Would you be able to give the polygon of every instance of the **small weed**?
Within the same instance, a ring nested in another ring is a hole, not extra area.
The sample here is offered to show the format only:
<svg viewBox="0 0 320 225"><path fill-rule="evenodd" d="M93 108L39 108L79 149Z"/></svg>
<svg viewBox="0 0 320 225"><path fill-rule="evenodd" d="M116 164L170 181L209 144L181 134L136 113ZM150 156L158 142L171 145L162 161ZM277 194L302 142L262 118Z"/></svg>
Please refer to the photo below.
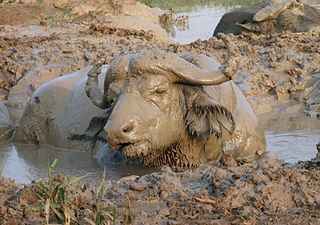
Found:
<svg viewBox="0 0 320 225"><path fill-rule="evenodd" d="M148 6L151 7L152 7L152 0L143 0L143 3Z"/></svg>
<svg viewBox="0 0 320 225"><path fill-rule="evenodd" d="M36 0L37 4L42 5L44 2L44 0Z"/></svg>
<svg viewBox="0 0 320 225"><path fill-rule="evenodd" d="M42 20L55 22L53 23L64 22L65 20L66 19L71 18L75 15L74 11L74 7L76 7L70 3L72 2L69 0L68 2L62 5L58 5L54 4L55 9L59 10L58 11L54 13L45 16L41 16ZM41 1L45 1L43 0L38 0Z"/></svg>
<svg viewBox="0 0 320 225"><path fill-rule="evenodd" d="M115 210L115 206L113 209L112 215L108 213L102 211L103 207L103 204L105 200L105 195L107 191L106 180L106 169L105 167L100 185L99 186L97 181L96 185L95 194L95 204L97 207L97 211L95 216L94 221L88 218L85 218L86 222L87 222L91 225L103 225L110 224L106 222L105 214L107 216L109 220L110 220L115 224L116 217Z"/></svg>
<svg viewBox="0 0 320 225"><path fill-rule="evenodd" d="M86 176L76 177L70 177L66 179L57 181L52 179L52 173L56 165L58 160L54 159L51 164L48 164L48 181L46 182L42 181L41 179L34 182L38 190L36 191L37 197L45 203L39 207L45 210L46 223L49 224L50 211L52 212L56 219L59 223L68 225L72 223L79 224L74 211L71 208L69 204L69 200L71 196L69 192L68 187L79 182Z"/></svg>
<svg viewBox="0 0 320 225"><path fill-rule="evenodd" d="M7 4L11 4L16 2L16 0L0 0L0 4L6 5Z"/></svg>

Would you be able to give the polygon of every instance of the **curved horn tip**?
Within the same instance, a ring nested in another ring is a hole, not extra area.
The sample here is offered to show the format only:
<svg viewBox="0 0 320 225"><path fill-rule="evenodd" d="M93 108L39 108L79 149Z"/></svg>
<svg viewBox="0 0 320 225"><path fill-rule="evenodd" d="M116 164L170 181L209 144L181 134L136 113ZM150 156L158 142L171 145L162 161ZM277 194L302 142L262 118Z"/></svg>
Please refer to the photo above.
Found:
<svg viewBox="0 0 320 225"><path fill-rule="evenodd" d="M98 62L94 64L92 69L90 69L87 75L87 79L85 87L85 90L86 94L92 102L93 104L102 109L105 109L107 104L104 101L104 97L103 99L104 93L101 92L98 87L98 77L101 72L101 68L105 61L105 59L101 58Z"/></svg>
<svg viewBox="0 0 320 225"><path fill-rule="evenodd" d="M231 39L230 37L226 36L223 40L228 50L228 57L229 57L225 65L224 71L223 71L226 76L230 79L234 76L238 69L239 68L240 60L238 56L238 49L237 47Z"/></svg>

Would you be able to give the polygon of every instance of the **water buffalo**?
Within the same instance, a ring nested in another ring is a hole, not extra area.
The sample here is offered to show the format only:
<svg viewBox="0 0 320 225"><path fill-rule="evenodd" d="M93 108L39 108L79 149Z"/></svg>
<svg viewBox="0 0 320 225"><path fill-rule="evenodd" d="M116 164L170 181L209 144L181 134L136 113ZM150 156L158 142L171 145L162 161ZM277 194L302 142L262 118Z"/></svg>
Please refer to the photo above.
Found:
<svg viewBox="0 0 320 225"><path fill-rule="evenodd" d="M127 157L142 159L144 164L149 165L192 166L220 159L222 155L227 154L233 155L238 160L252 160L265 151L265 138L264 133L253 110L243 94L234 83L230 81L238 66L238 59L232 52L227 64L221 67L216 60L203 56L188 55L183 57L162 51L144 51L130 55L124 55L114 59L109 68L104 83L104 92L102 93L97 87L98 82L97 78L99 65L95 66L89 73L86 89L87 94L95 105L109 112L107 121L104 127L104 131L110 146L113 150L124 152Z"/></svg>
<svg viewBox="0 0 320 225"><path fill-rule="evenodd" d="M77 72L57 78L42 85L37 89L28 103L23 115L21 119L14 138L14 142L33 144L47 144L61 148L79 150L90 150L91 146L90 142L71 140L72 134L84 133L92 118L101 116L104 112L93 104L88 98L85 93L85 87L88 71L92 68L89 66ZM104 66L100 77L103 81L108 66Z"/></svg>
<svg viewBox="0 0 320 225"><path fill-rule="evenodd" d="M237 35L243 31L250 32L254 32L264 34L268 34L285 31L298 32L305 32L316 26L320 26L320 10L296 0L272 0L263 2L247 8L237 9L223 15L223 16L215 29L213 36L219 33L231 33Z"/></svg>
<svg viewBox="0 0 320 225"><path fill-rule="evenodd" d="M252 160L265 151L265 138L264 133L252 108L242 93L231 80L239 65L239 60L234 50L234 45L228 42L230 55L229 59L226 64L221 66L216 60L205 56L193 55L186 55L181 57L176 54L158 50L143 51L135 54L117 56L109 66L104 66L100 74L101 62L91 68L86 68L71 75L58 78L43 85L35 92L26 109L15 137L17 142L48 144L64 148L83 149L89 149L96 140L107 141L109 146L114 150L123 152L128 158L138 159L147 165L193 166L211 161L218 160L225 154L232 155L238 160Z"/></svg>

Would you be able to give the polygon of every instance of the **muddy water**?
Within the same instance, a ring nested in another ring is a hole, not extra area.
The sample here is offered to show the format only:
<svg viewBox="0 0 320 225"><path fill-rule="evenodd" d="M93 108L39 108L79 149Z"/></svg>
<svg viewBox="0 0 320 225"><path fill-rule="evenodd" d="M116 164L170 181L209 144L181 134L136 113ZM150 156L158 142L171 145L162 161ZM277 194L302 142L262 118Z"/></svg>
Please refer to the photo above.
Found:
<svg viewBox="0 0 320 225"><path fill-rule="evenodd" d="M319 142L320 138L320 134L319 130L317 131L305 131L301 130L303 131L298 131L286 133L279 133L274 131L270 131L266 132L267 143L267 147L268 151L272 152L277 155L278 158L290 163L295 163L300 160L308 160L316 156L317 151L315 147L318 142Z"/></svg>
<svg viewBox="0 0 320 225"><path fill-rule="evenodd" d="M118 179L125 176L132 175L141 175L160 170L157 168L153 168L143 167L126 163L126 164L119 162L117 163L115 159L109 160L109 163L105 163L100 155L104 155L104 153L95 153L61 149L48 146L26 145L7 143L4 144L0 145L0 167L2 170L2 176L14 179L19 183L30 183L31 180L41 177L47 177L48 163L55 159L59 160L55 169L55 173L60 172L65 175L71 175L78 176L87 175L84 180L94 183L101 180L104 168L106 166L106 179Z"/></svg>
<svg viewBox="0 0 320 225"><path fill-rule="evenodd" d="M173 38L174 41L183 44L187 44L194 41L198 39L205 40L211 37L215 28L220 20L222 16L227 10L226 8L217 6L215 7L200 6L189 12L185 12L177 13L176 16L177 17L185 15L189 17L188 18L189 26L185 30L177 29Z"/></svg>
<svg viewBox="0 0 320 225"><path fill-rule="evenodd" d="M72 175L79 176L87 174L86 180L94 183L101 178L104 167L106 167L107 175L107 179L118 179L124 176L131 175L141 175L157 171L159 171L159 168L151 168L119 162L113 162L116 160L106 160L102 161L100 155L105 155L100 152L96 154L89 152L84 152L60 149L49 146L26 145L8 143L0 145L0 164L2 168L2 176L15 179L19 183L29 183L33 179L47 176L48 162L58 158L56 172L60 172L66 175ZM315 146L318 142L320 136L319 131L299 131L287 133L278 133L274 131L268 131L266 134L268 145L268 151L275 153L278 158L290 163L295 163L301 160L306 160L315 156L316 152Z"/></svg>

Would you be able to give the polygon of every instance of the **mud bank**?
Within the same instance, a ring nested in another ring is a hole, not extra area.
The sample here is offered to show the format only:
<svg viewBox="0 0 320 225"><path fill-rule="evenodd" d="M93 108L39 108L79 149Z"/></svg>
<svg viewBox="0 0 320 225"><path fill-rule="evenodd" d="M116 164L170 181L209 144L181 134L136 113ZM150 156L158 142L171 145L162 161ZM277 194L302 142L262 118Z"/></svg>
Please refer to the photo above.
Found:
<svg viewBox="0 0 320 225"><path fill-rule="evenodd" d="M267 154L258 161L250 164L238 165L231 159L225 159L220 166L205 165L192 171L173 172L170 168L164 167L161 172L151 174L140 177L136 176L125 177L117 181L110 181L106 183L107 191L103 199L95 201L98 195L97 189L90 184L79 183L68 186L66 193L67 205L70 214L74 216L80 224L89 224L87 219L94 220L97 212L101 211L105 219L116 224L249 224L318 224L320 220L320 201L318 188L320 184L319 158L300 163L296 166L281 164L272 154ZM36 184L19 186L9 179L0 178L0 223L5 225L12 224L43 224L47 214L44 209L39 209L39 205L45 205L45 200L38 199L35 193L44 196ZM52 179L52 186L62 183L68 178L60 175ZM52 210L50 210L50 222L55 222ZM47 184L45 181L38 182Z"/></svg>

